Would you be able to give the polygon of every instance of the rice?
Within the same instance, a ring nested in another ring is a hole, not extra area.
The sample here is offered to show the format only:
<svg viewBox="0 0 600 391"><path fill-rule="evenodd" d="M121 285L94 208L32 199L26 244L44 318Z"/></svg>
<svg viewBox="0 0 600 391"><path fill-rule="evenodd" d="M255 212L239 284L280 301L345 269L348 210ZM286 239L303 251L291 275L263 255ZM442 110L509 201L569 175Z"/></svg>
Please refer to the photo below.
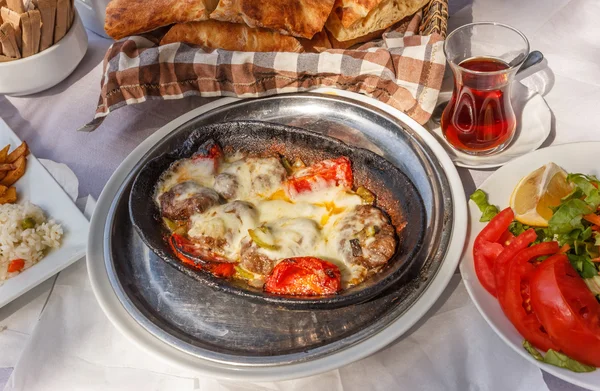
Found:
<svg viewBox="0 0 600 391"><path fill-rule="evenodd" d="M63 232L62 227L53 220L47 220L41 208L29 202L21 204L8 204L0 205L0 284L6 279L16 275L40 261L45 255L49 249L60 247ZM16 259L21 259L25 260L25 265L21 271L8 273L9 262ZM23 221L27 218L33 219L35 223L34 228L27 228L23 226Z"/></svg>

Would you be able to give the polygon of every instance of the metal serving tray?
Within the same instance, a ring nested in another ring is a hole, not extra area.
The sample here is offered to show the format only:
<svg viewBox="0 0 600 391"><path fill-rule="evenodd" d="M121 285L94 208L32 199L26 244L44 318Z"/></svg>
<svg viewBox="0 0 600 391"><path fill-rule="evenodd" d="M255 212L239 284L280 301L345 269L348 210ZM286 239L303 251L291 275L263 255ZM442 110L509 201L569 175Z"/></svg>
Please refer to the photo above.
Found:
<svg viewBox="0 0 600 391"><path fill-rule="evenodd" d="M136 321L157 338L184 352L203 359L232 366L276 366L305 362L333 354L369 338L403 315L425 291L441 265L452 233L453 209L451 191L446 174L429 148L419 135L397 119L378 109L360 102L336 96L316 94L291 94L267 98L235 102L204 113L174 130L230 120L258 120L297 126L339 138L349 144L369 149L383 156L407 174L421 193L427 214L427 228L423 248L419 255L422 265L419 271L366 303L333 310L296 311L284 309L271 304L259 304L212 289L177 271L149 251L135 232L129 219L128 200L132 182L141 165L137 164L124 181L112 202L104 229L104 259L110 282L121 304Z"/></svg>

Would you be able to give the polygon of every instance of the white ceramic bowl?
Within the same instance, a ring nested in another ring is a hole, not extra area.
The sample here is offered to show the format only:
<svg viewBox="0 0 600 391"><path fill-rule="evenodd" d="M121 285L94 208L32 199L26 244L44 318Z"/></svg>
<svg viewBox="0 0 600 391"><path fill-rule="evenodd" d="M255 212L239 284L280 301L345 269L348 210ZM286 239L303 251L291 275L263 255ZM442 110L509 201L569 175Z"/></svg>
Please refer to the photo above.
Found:
<svg viewBox="0 0 600 391"><path fill-rule="evenodd" d="M0 94L15 96L27 95L42 91L54 86L62 81L73 72L84 56L87 50L88 42L87 34L79 16L76 11L73 24L67 33L58 43L43 51L27 58L0 63Z"/></svg>

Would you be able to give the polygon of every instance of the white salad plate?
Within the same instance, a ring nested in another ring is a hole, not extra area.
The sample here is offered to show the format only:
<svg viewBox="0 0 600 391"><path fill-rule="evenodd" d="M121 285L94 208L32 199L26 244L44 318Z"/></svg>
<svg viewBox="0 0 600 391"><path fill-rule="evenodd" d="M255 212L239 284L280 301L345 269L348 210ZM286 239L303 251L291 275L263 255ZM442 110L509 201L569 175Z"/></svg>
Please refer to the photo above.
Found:
<svg viewBox="0 0 600 391"><path fill-rule="evenodd" d="M469 228L467 246L464 251L460 266L461 274L467 290L479 311L498 336L519 354L533 364L545 371L564 380L579 386L594 390L600 390L600 370L588 373L577 373L540 362L534 359L522 346L523 338L505 316L496 298L486 291L480 283L475 273L472 252L473 244L476 237L486 224L478 221L481 214L474 202L468 201L469 217ZM600 174L600 164L598 160L598 150L600 146L600 142L583 142L554 146L541 149L521 157L505 165L489 177L479 188L487 194L490 204L497 205L500 210L508 206L510 196L514 188L518 184L519 180L536 169L550 162L554 162L570 173Z"/></svg>
<svg viewBox="0 0 600 391"><path fill-rule="evenodd" d="M479 169L499 167L518 157L534 151L542 145L549 135L551 131L552 114L545 100L540 94L529 89L516 80L512 86L512 105L517 121L517 126L514 137L509 146L501 152L487 156L475 156L458 151L445 139L439 125L429 121L428 126L445 149L455 164L460 167ZM451 96L450 92L440 93L439 102L448 101Z"/></svg>
<svg viewBox="0 0 600 391"><path fill-rule="evenodd" d="M313 359L273 366L240 365L234 366L222 361L205 359L185 351L175 343L152 333L153 328L140 321L139 311L132 310L131 305L122 301L123 297L108 264L107 252L103 238L112 206L125 180L145 154L166 135L194 118L229 104L244 102L234 98L224 98L198 108L176 119L157 131L138 146L121 164L107 183L98 201L91 224L87 258L88 270L93 290L101 307L115 327L142 349L170 364L199 375L241 381L278 381L314 375L338 368L373 354L396 340L425 315L443 292L455 271L463 249L467 224L466 203L463 186L454 165L442 147L428 131L403 113L373 99L357 94L327 88L314 91L323 94L329 94L352 100L362 105L375 107L396 118L423 140L445 173L452 200L452 228L447 246L438 270L428 281L427 287L411 306L398 318L390 322L381 331L331 354ZM310 115L318 115L319 106L312 107L316 113Z"/></svg>
<svg viewBox="0 0 600 391"><path fill-rule="evenodd" d="M47 219L53 219L62 226L64 232L60 248L51 250L44 258L30 268L0 284L0 308L57 273L81 258L85 255L89 225L88 221L79 210L71 198L56 181L38 159L30 153L27 158L27 168L23 177L15 184L18 196L18 203L28 201L42 208ZM21 144L21 140L0 117L0 147L11 143L11 150ZM52 162L53 167L57 164Z"/></svg>

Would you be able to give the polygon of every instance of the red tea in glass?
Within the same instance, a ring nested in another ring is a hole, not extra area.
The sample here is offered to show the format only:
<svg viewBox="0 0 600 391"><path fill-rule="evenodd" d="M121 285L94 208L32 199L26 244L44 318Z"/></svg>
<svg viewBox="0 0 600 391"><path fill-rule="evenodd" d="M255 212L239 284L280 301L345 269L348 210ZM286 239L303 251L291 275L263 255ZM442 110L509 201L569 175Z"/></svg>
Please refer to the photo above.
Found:
<svg viewBox="0 0 600 391"><path fill-rule="evenodd" d="M441 129L447 141L457 149L466 153L477 155L497 152L507 147L514 135L516 127L516 118L510 100L510 87L516 72L529 51L529 46L525 37L517 31L507 26L494 23L476 23L461 27L448 36L444 48L449 63L454 75L454 88L452 97L441 117Z"/></svg>
<svg viewBox="0 0 600 391"><path fill-rule="evenodd" d="M459 66L465 69L478 72L493 73L484 75L466 73L462 73L462 83L456 83L454 92L450 102L442 115L441 124L445 136L450 143L460 149L470 151L492 150L510 141L516 127L516 118L510 102L510 94L507 74L494 74L497 72L509 69L509 65L500 60L487 57L478 57L462 61Z"/></svg>

